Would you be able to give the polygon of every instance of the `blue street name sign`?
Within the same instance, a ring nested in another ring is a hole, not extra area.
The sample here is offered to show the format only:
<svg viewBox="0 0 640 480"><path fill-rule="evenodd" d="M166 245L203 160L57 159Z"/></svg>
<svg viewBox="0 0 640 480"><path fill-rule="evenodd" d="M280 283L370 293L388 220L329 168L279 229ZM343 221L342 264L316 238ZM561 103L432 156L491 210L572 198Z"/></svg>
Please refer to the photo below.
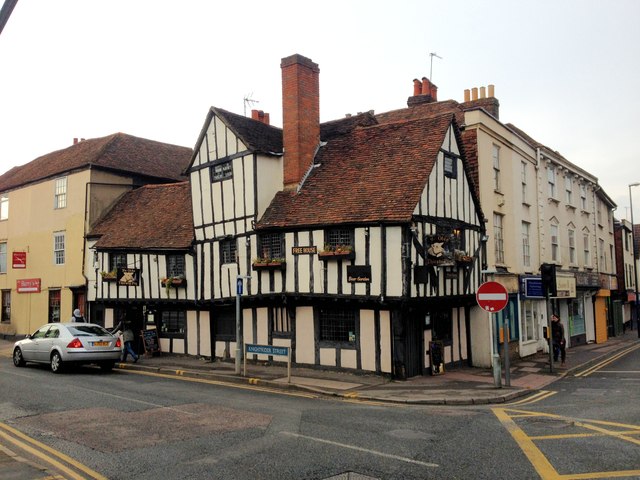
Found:
<svg viewBox="0 0 640 480"><path fill-rule="evenodd" d="M280 347L267 345L246 344L246 352L248 353L270 355L275 355L288 356L289 352L289 347Z"/></svg>

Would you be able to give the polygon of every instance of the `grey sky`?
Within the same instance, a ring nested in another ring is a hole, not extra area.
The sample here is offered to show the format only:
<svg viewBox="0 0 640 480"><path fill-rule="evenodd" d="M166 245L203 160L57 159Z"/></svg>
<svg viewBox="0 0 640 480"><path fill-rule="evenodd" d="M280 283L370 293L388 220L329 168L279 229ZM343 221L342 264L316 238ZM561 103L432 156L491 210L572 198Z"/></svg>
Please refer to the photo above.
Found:
<svg viewBox="0 0 640 480"><path fill-rule="evenodd" d="M434 59L432 80L438 87L438 98L462 101L464 89L494 84L502 122L512 123L593 175L619 206L615 217L628 219L629 183L640 182L640 154L636 137L640 99L640 0L438 1L250 1L221 2L202 0L20 0L0 37L0 173L52 151L70 146L74 137L91 138L121 132L193 148L210 105L243 114L245 96L260 101L253 106L270 113L273 125L281 126L280 58L299 52L320 64L321 118L322 122L365 110L380 112L405 107L414 79L429 75L430 51L443 57ZM640 187L634 189L634 204L640 213Z"/></svg>

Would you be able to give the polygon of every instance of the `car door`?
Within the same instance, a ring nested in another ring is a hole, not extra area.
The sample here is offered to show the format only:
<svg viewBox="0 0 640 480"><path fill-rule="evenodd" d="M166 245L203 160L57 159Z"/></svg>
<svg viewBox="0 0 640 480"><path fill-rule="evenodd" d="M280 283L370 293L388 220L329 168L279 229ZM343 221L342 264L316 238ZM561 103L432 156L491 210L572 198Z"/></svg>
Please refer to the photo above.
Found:
<svg viewBox="0 0 640 480"><path fill-rule="evenodd" d="M42 361L41 358L40 350L43 346L42 343L46 334L50 327L50 325L45 325L32 334L28 341L22 345L23 356L26 361Z"/></svg>
<svg viewBox="0 0 640 480"><path fill-rule="evenodd" d="M39 340L38 347L38 351L39 361L45 362L49 361L50 357L50 353L55 343L60 335L60 331L58 325L52 325L46 332L43 339Z"/></svg>

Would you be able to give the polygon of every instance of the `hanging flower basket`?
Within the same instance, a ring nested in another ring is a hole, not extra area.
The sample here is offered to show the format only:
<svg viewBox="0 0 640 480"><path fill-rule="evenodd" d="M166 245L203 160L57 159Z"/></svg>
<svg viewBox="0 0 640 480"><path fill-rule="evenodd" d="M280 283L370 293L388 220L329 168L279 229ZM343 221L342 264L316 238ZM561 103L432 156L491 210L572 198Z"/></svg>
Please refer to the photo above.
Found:
<svg viewBox="0 0 640 480"><path fill-rule="evenodd" d="M318 257L323 260L354 259L355 257L355 253L352 246L348 245L336 246L325 245L324 250L318 252Z"/></svg>
<svg viewBox="0 0 640 480"><path fill-rule="evenodd" d="M117 270L113 270L109 272L103 271L101 272L101 276L103 281L112 282L116 280L117 278Z"/></svg>
<svg viewBox="0 0 640 480"><path fill-rule="evenodd" d="M252 268L254 271L267 270L284 270L286 267L286 261L281 258L276 258L272 259L268 258L255 258L252 264Z"/></svg>
<svg viewBox="0 0 640 480"><path fill-rule="evenodd" d="M175 277L167 277L169 278L165 278L161 279L161 285L166 288L175 288L186 287L187 285L187 281L185 278Z"/></svg>

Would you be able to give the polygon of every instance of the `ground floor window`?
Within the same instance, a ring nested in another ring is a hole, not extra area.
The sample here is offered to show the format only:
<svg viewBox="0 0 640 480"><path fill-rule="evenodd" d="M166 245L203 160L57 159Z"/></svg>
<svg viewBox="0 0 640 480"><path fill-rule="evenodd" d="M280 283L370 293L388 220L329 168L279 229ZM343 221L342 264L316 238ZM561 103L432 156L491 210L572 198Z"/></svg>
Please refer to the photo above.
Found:
<svg viewBox="0 0 640 480"><path fill-rule="evenodd" d="M272 332L275 335L289 335L291 332L291 321L288 313L286 307L277 307L270 309L269 313L271 318Z"/></svg>
<svg viewBox="0 0 640 480"><path fill-rule="evenodd" d="M529 341L538 340L538 331L539 315L538 308L539 302L527 299L522 302L522 341Z"/></svg>
<svg viewBox="0 0 640 480"><path fill-rule="evenodd" d="M498 335L500 331L504 326L506 321L509 331L508 341L514 341L518 340L520 335L518 310L517 299L516 297L510 296L509 300L505 308L501 311L493 315L495 323L495 331Z"/></svg>
<svg viewBox="0 0 640 480"><path fill-rule="evenodd" d="M445 310L436 310L429 313L429 318L432 328L432 339L435 340L441 341L447 344L452 341L453 327L451 311L449 308Z"/></svg>
<svg viewBox="0 0 640 480"><path fill-rule="evenodd" d="M230 341L234 341L236 337L236 315L235 310L229 310L211 313L214 317L214 332L217 340Z"/></svg>
<svg viewBox="0 0 640 480"><path fill-rule="evenodd" d="M162 311L160 318L160 322L159 329L161 334L170 336L173 335L182 335L185 333L186 317L186 311Z"/></svg>
<svg viewBox="0 0 640 480"><path fill-rule="evenodd" d="M356 312L353 310L349 310L333 308L320 308L318 312L319 330L320 341L347 342L351 342L355 343L356 337Z"/></svg>
<svg viewBox="0 0 640 480"><path fill-rule="evenodd" d="M56 322L60 322L60 306L61 294L60 290L49 290L49 298L48 321L49 323Z"/></svg>
<svg viewBox="0 0 640 480"><path fill-rule="evenodd" d="M573 336L585 334L586 332L584 313L584 304L582 299L571 299L567 301L568 307L568 313L569 335Z"/></svg>

